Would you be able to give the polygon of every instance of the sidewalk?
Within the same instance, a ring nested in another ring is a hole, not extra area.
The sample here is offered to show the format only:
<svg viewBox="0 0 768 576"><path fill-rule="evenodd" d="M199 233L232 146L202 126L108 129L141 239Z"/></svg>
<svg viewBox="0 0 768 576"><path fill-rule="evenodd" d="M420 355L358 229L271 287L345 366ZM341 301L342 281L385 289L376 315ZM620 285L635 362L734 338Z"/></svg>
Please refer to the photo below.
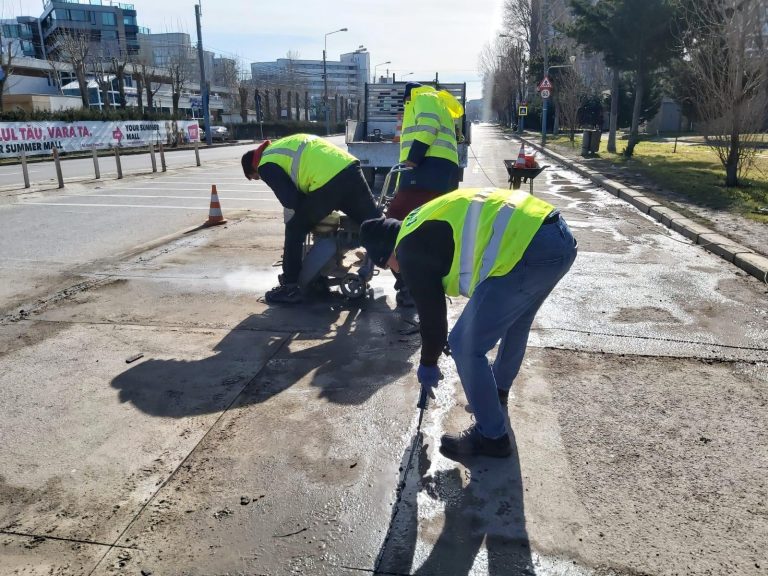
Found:
<svg viewBox="0 0 768 576"><path fill-rule="evenodd" d="M580 148L558 145L548 145L547 150L541 147L534 134L526 133L524 138L515 137L573 170L671 228L768 284L768 225L727 211L718 211L697 205L680 196L663 189L648 179L624 166L616 166L608 160L597 157L583 158L580 154Z"/></svg>

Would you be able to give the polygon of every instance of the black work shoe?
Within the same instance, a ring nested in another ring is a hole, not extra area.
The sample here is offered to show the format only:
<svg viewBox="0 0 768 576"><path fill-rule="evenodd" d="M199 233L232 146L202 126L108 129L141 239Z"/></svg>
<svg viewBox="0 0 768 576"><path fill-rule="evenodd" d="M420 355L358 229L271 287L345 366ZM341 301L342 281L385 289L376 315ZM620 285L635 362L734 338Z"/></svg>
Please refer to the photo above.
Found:
<svg viewBox="0 0 768 576"><path fill-rule="evenodd" d="M297 284L283 284L270 290L265 295L265 302L272 304L276 303L287 304L293 304L302 302L303 298L300 290Z"/></svg>
<svg viewBox="0 0 768 576"><path fill-rule="evenodd" d="M446 434L441 437L441 442L440 451L447 456L477 455L501 458L510 456L512 452L509 435L505 433L502 437L495 439L484 437L477 429L475 424L473 426L457 434Z"/></svg>
<svg viewBox="0 0 768 576"><path fill-rule="evenodd" d="M415 306L415 303L408 289L403 287L402 289L398 290L396 294L396 302L398 306L406 308L411 308Z"/></svg>
<svg viewBox="0 0 768 576"><path fill-rule="evenodd" d="M509 392L509 390L504 390L499 388L498 390L497 388L498 396L499 400L502 406L508 406Z"/></svg>

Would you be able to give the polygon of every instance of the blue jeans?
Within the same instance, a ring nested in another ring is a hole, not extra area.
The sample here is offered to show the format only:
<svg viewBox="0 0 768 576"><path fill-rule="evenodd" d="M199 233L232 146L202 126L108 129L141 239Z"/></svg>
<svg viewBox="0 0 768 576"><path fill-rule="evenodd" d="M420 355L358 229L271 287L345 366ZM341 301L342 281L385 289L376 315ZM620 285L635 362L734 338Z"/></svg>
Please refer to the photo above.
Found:
<svg viewBox="0 0 768 576"><path fill-rule="evenodd" d="M576 257L576 242L564 220L560 218L555 222L541 226L518 264L505 276L489 278L478 285L450 334L448 340L461 382L480 433L487 438L499 438L507 432L504 412L499 401L497 389L509 390L521 367L530 330L537 311L562 277L568 272ZM486 355L500 341L496 361L490 366Z"/></svg>

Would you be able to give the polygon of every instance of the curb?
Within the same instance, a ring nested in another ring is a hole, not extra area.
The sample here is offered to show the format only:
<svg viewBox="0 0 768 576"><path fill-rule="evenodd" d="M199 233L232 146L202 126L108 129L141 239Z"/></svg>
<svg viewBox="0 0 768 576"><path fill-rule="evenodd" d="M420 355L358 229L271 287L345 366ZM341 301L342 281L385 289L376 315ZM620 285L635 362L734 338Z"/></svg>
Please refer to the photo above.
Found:
<svg viewBox="0 0 768 576"><path fill-rule="evenodd" d="M612 180L600 173L526 139L515 136L522 142L551 158L622 200L630 204L672 230L679 233L693 242L762 281L768 284L768 258L761 255L729 239L669 208L622 183Z"/></svg>

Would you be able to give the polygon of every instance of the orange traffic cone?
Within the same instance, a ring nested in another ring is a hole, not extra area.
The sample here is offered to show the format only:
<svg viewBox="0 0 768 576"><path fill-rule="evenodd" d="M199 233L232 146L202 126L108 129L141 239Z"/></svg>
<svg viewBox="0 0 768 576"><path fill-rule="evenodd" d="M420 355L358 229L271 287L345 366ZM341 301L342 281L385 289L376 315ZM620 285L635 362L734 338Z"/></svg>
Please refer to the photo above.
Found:
<svg viewBox="0 0 768 576"><path fill-rule="evenodd" d="M204 227L219 225L226 223L227 221L223 216L217 192L216 184L212 185L211 196L208 220L203 225Z"/></svg>
<svg viewBox="0 0 768 576"><path fill-rule="evenodd" d="M398 114L397 118L397 122L395 130L395 134L393 138L393 142L400 142L401 135L402 131L402 128L403 114Z"/></svg>
<svg viewBox="0 0 768 576"><path fill-rule="evenodd" d="M526 145L522 144L517 158L514 164L515 168L526 168L525 150L525 146Z"/></svg>

